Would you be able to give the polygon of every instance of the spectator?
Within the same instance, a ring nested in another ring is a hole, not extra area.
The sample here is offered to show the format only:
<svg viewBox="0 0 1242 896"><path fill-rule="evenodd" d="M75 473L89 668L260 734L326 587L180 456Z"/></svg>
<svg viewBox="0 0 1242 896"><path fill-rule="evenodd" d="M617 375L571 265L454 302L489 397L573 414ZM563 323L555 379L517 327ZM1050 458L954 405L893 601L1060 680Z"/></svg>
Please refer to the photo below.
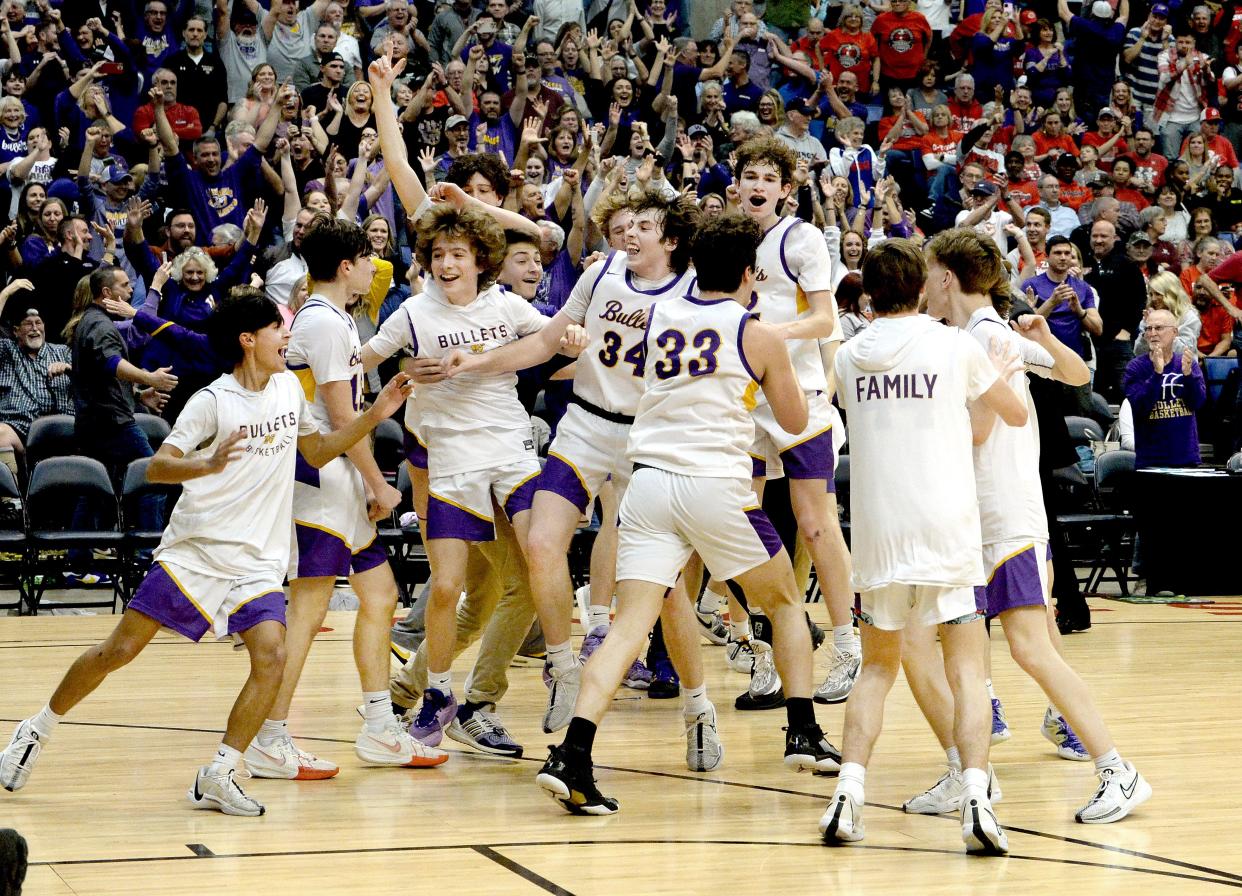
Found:
<svg viewBox="0 0 1242 896"><path fill-rule="evenodd" d="M925 59L932 40L933 32L926 18L919 12L912 10L911 0L891 0L891 9L878 15L870 30L876 41L880 65L880 90L886 90L893 85L904 91L916 85L917 74Z"/></svg>
<svg viewBox="0 0 1242 896"><path fill-rule="evenodd" d="M1222 164L1213 172L1212 176L1207 182L1207 195L1202 199L1203 205L1211 211L1218 233L1231 233L1236 242L1239 235L1239 225L1242 225L1242 191L1233 186L1236 168Z"/></svg>
<svg viewBox="0 0 1242 896"><path fill-rule="evenodd" d="M31 307L26 310L14 329L13 338L0 339L0 460L16 474L15 455L22 455L31 424L38 417L53 414L73 414L74 410L68 374L71 370L69 349L64 344L48 344L43 321L38 309ZM30 280L16 279L0 291L0 311L14 293L33 291L33 285ZM33 299L33 295L24 295L23 300Z"/></svg>
<svg viewBox="0 0 1242 896"><path fill-rule="evenodd" d="M1046 242L1051 224L1051 214L1047 209L1037 206L1025 210L1025 226L1015 238L1018 246L1008 254L1007 259L1012 273L1011 284L1018 288L1022 282L1046 271L1047 267Z"/></svg>
<svg viewBox="0 0 1242 896"><path fill-rule="evenodd" d="M1063 46L1056 39L1056 32L1052 23L1046 19L1038 19L1034 25L1031 43L1023 55L1023 70L1035 104L1047 110L1053 105L1058 90L1067 85L1069 74L1069 60Z"/></svg>
<svg viewBox="0 0 1242 896"><path fill-rule="evenodd" d="M184 43L181 49L167 58L166 65L176 78L174 100L179 97L197 112L202 128L213 133L224 125L227 116L228 84L225 64L217 53L206 51L207 23L203 18L195 16L187 20L182 36ZM135 118L134 130L140 133L142 129Z"/></svg>
<svg viewBox="0 0 1242 896"><path fill-rule="evenodd" d="M974 228L978 233L994 241L1002 255L1007 251L1006 227L1013 224L1020 228L1024 223L1022 211L1013 200L1012 195L986 180L982 180L967 191L965 208L959 213L955 222L956 226ZM998 208L1002 203L1006 206L1003 210Z"/></svg>
<svg viewBox="0 0 1242 896"><path fill-rule="evenodd" d="M1149 346L1148 353L1134 358L1126 368L1124 386L1133 417L1137 469L1160 466L1197 466L1200 461L1198 435L1195 415L1206 399L1206 388L1202 372L1197 361L1190 351L1175 351L1173 343L1178 334L1178 321L1169 310L1151 310L1147 316L1146 336Z"/></svg>
<svg viewBox="0 0 1242 896"><path fill-rule="evenodd" d="M162 91L164 112L173 131L180 140L193 142L203 135L204 130L198 111L193 105L178 103L178 77L170 68L159 68L151 75L153 87ZM153 102L139 107L135 113L133 121L133 130L140 132L154 126L155 110Z"/></svg>
<svg viewBox="0 0 1242 896"><path fill-rule="evenodd" d="M227 97L230 104L240 103L246 97L252 74L259 66L267 63L267 46L259 31L258 16L259 6L257 0L240 0L231 17L229 13L229 0L216 0L216 46L224 66L228 88Z"/></svg>
<svg viewBox="0 0 1242 896"><path fill-rule="evenodd" d="M306 9L299 11L298 0L271 0L271 6L262 22L262 32L267 45L267 60L275 69L279 82L291 81L300 59L311 55L314 51L314 37L323 14L330 0L316 0Z"/></svg>
<svg viewBox="0 0 1242 896"><path fill-rule="evenodd" d="M785 108L786 116L785 122L776 132L776 137L792 148L799 157L810 164L827 162L827 153L822 142L809 134L809 125L814 115L814 110L804 100L796 100Z"/></svg>
<svg viewBox="0 0 1242 896"><path fill-rule="evenodd" d="M1046 210L1050 219L1049 236L1068 237L1079 225L1079 218L1073 209L1061 203L1061 182L1055 175L1045 175L1038 180L1040 203L1034 207Z"/></svg>
<svg viewBox="0 0 1242 896"><path fill-rule="evenodd" d="M1018 38L1007 33L1013 24L1008 14L1003 10L985 10L980 30L971 40L971 69L976 81L976 88L984 97L990 97L997 93L998 89L1006 95L1013 89L1015 61L1023 51L1023 46ZM1017 16L1016 8L1011 5L1012 15Z"/></svg>
<svg viewBox="0 0 1242 896"><path fill-rule="evenodd" d="M335 58L340 62L338 78L336 68L332 70L332 86L338 86L343 88L338 98L356 81L353 67L336 48L340 36L337 27L328 22L322 22L316 31L314 41L314 53L300 59L291 80L295 88L303 98L305 104L312 105L321 110L327 108L326 96L316 95L314 101L306 100L306 93L309 86L324 81L325 67L329 59Z"/></svg>
<svg viewBox="0 0 1242 896"><path fill-rule="evenodd" d="M727 81L724 86L723 95L726 113L730 115L739 111L756 112L759 101L764 93L764 89L750 80L751 58L745 50L736 48L731 52L726 70Z"/></svg>
<svg viewBox="0 0 1242 896"><path fill-rule="evenodd" d="M1158 58L1159 79L1152 120L1152 125L1160 127L1164 156L1170 160L1179 156L1184 139L1199 129L1202 110L1209 105L1209 97L1214 89L1214 81L1208 56L1195 48L1195 38L1187 32L1176 36L1173 48L1162 51Z"/></svg>
<svg viewBox="0 0 1242 896"><path fill-rule="evenodd" d="M860 273L850 272L834 288L843 340L848 340L868 327L874 316L871 310L870 304L862 290L862 279Z"/></svg>
<svg viewBox="0 0 1242 896"><path fill-rule="evenodd" d="M1080 109L1096 110L1106 105L1126 31L1126 23L1129 13L1129 0L1120 0L1115 15L1109 0L1093 0L1088 10L1084 2L1084 15L1072 15L1067 0L1057 0L1058 15L1067 28L1067 38L1074 42L1072 78L1075 102Z"/></svg>
<svg viewBox="0 0 1242 896"><path fill-rule="evenodd" d="M1141 127L1134 130L1131 141L1131 155L1134 165L1133 185L1139 189L1149 201L1154 200L1156 189L1161 184L1168 161L1164 156L1154 152L1155 141L1153 131L1147 127Z"/></svg>
<svg viewBox="0 0 1242 896"><path fill-rule="evenodd" d="M949 100L948 105L953 121L953 128L964 133L973 129L983 117L983 109L979 101L975 99L976 80L968 73L960 73L957 78L954 85L953 97Z"/></svg>
<svg viewBox="0 0 1242 896"><path fill-rule="evenodd" d="M1095 291L1099 305L1108 311L1102 320L1102 328L1095 341L1097 349L1096 390L1112 403L1120 403L1122 377L1133 354L1131 346L1137 332L1144 305L1145 287L1142 275L1138 268L1127 256L1114 223L1100 218L1090 226L1090 253L1085 259L1088 269L1084 279Z"/></svg>
<svg viewBox="0 0 1242 896"><path fill-rule="evenodd" d="M149 79L155 70L165 65L167 60L180 49L177 34L184 27L194 8L193 0L178 0L170 18L170 8L167 0L147 0L143 8L142 18L138 21L134 37L135 50L145 76Z"/></svg>
<svg viewBox="0 0 1242 896"><path fill-rule="evenodd" d="M1165 234L1168 220L1165 210L1158 206L1151 206L1140 213L1140 231L1147 236L1152 246L1152 252L1150 263L1155 265L1157 269L1170 271L1175 274L1179 274L1181 269L1180 261L1176 246L1163 238Z"/></svg>
<svg viewBox="0 0 1242 896"><path fill-rule="evenodd" d="M844 73L849 72L855 77L854 86L865 85L867 93L879 93L880 58L876 38L873 34L863 30L863 13L860 7L853 5L845 5L842 10L838 28L827 34L822 45L828 70L839 85Z"/></svg>
<svg viewBox="0 0 1242 896"><path fill-rule="evenodd" d="M1199 313L1182 287L1177 277L1170 273L1165 272L1154 275L1148 285L1148 299L1134 347L1135 356L1146 355L1150 349L1145 335L1148 315L1154 310L1168 311L1177 323L1177 333L1174 343L1174 352L1187 351L1196 352L1201 329Z"/></svg>
<svg viewBox="0 0 1242 896"><path fill-rule="evenodd" d="M428 34L431 59L442 66L447 65L454 58L453 49L468 27L479 16L472 8L470 0L453 0L450 6L438 14L432 22ZM392 25L394 12L404 10L408 16L408 5L405 0L388 0L387 6L389 17L387 24L389 28L398 27ZM547 10L536 9L532 20L537 19L535 27L541 22L549 21L544 17ZM582 15L582 4L577 2L578 16ZM550 38L555 36L555 29L559 27L558 22L553 28ZM549 0L554 3L563 3L565 0ZM378 27L375 32L380 33Z"/></svg>
<svg viewBox="0 0 1242 896"><path fill-rule="evenodd" d="M75 288L79 281L99 268L99 262L91 258L87 251L91 241L91 229L84 217L73 215L62 220L57 230L59 249L34 268L31 279L39 296L46 297L40 310L47 332L57 333L63 330L73 311L72 304ZM115 264L115 255L105 254L103 259L110 264Z"/></svg>

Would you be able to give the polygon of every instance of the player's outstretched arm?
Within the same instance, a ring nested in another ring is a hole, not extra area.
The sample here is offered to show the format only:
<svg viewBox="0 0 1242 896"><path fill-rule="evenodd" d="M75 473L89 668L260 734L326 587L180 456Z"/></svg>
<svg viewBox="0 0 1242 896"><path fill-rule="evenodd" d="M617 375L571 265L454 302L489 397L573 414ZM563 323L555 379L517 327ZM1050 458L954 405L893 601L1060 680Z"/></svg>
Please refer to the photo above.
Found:
<svg viewBox="0 0 1242 896"><path fill-rule="evenodd" d="M400 408L413 389L413 382L407 373L399 373L388 382L371 407L331 433L315 433L301 436L298 441L298 450L312 466L319 468L344 453L350 453L364 437Z"/></svg>
<svg viewBox="0 0 1242 896"><path fill-rule="evenodd" d="M1035 342L1043 348L1053 357L1054 363L1051 373L1051 379L1073 386L1085 385L1090 379L1090 371L1081 356L1052 334L1045 317L1037 314L1021 315L1016 321L1011 322L1011 326L1023 336Z"/></svg>
<svg viewBox="0 0 1242 896"><path fill-rule="evenodd" d="M430 198L436 202L448 202L460 208L468 208L489 215L504 229L517 231L541 240L542 232L536 223L514 211L498 206L492 206L467 194L456 184L444 182L435 184L430 193Z"/></svg>
<svg viewBox="0 0 1242 896"><path fill-rule="evenodd" d="M421 172L416 172L409 163L405 146L402 139L396 111L391 95L393 83L405 66L405 59L394 62L390 56L380 56L369 65L368 78L373 94L372 110L375 117L377 133L389 177L405 208L413 214L426 201L427 195L422 183Z"/></svg>
<svg viewBox="0 0 1242 896"><path fill-rule="evenodd" d="M559 352L571 355L577 355L585 345L585 330L571 322L569 315L560 310L542 329L495 349L478 355L456 349L441 359L441 370L450 378L467 373L491 375L516 372L543 363Z"/></svg>
<svg viewBox="0 0 1242 896"><path fill-rule="evenodd" d="M148 465L146 478L149 482L163 484L179 484L221 471L230 463L240 458L245 450L240 443L245 434L239 429L223 439L211 454L186 458L181 450L168 443L164 443Z"/></svg>
<svg viewBox="0 0 1242 896"><path fill-rule="evenodd" d="M743 329L742 346L745 356L767 399L778 424L789 433L796 434L804 431L808 422L808 409L805 395L796 377L782 333L772 326L749 317Z"/></svg>

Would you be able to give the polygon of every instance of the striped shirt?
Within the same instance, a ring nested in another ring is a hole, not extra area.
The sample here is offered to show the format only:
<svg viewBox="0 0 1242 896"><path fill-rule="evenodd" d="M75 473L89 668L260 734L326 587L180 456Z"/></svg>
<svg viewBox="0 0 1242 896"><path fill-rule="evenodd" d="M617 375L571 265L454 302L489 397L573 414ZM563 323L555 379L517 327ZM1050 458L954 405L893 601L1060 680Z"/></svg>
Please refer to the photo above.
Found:
<svg viewBox="0 0 1242 896"><path fill-rule="evenodd" d="M48 376L48 367L56 362L71 363L71 353L67 345L46 343L33 356L29 355L12 339L0 339L0 421L12 427L24 441L34 418L52 414L74 414L74 407L71 391L71 379L67 373L53 378Z"/></svg>
<svg viewBox="0 0 1242 896"><path fill-rule="evenodd" d="M1154 104L1159 82L1158 59L1160 53L1171 45L1171 40L1163 38L1156 41L1145 41L1139 54L1132 63L1126 63L1124 59L1120 59L1120 68L1123 79L1130 87L1136 104L1147 106ZM1125 38L1124 49L1129 49L1140 41L1143 28L1137 27L1129 30Z"/></svg>

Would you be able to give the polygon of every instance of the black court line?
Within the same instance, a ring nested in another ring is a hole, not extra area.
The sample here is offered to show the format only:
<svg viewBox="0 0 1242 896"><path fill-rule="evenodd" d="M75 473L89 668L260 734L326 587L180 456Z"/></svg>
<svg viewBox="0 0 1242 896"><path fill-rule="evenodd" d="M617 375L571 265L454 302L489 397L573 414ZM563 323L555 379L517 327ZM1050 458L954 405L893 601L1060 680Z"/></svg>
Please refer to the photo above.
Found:
<svg viewBox="0 0 1242 896"><path fill-rule="evenodd" d="M189 843L191 844L186 844L187 848L198 857L203 858L210 858L215 857L215 853L203 844L197 843Z"/></svg>
<svg viewBox="0 0 1242 896"><path fill-rule="evenodd" d="M557 885L517 862L497 852L492 847L476 845L470 848L479 854L523 878L534 885L555 896L575 896L572 892Z"/></svg>
<svg viewBox="0 0 1242 896"><path fill-rule="evenodd" d="M1242 875L1193 863L1119 846L1030 829L1006 826L1006 830L1031 836L1131 856L1225 879L1216 882L1242 886ZM700 783L707 783L742 789L808 798L823 801L829 797L825 794L686 774L597 764L596 768L625 773ZM216 729L96 722L62 722L61 724L89 727L124 728L193 733L222 734L222 729ZM449 750L455 756L492 763L510 763L514 762L541 763L540 759L533 757L495 757L462 750ZM321 743L351 744L350 740L338 738L299 736L299 739ZM869 807L907 814L898 806L868 802ZM947 821L957 821L951 816L923 816ZM22 719L0 719L0 722L18 723ZM675 842L667 839L653 842ZM1129 870L1145 871L1137 868Z"/></svg>
<svg viewBox="0 0 1242 896"><path fill-rule="evenodd" d="M548 892L564 896L573 894L500 854L495 850L546 847L649 845L667 845L795 847L822 850L893 852L961 857L966 855L963 850L904 846L880 846L861 843L828 848L819 842L762 841L758 840L670 839L648 838L607 840L598 839L509 842L491 844L372 847L213 854L208 858L233 859L290 857L313 855L362 855L471 850L499 864ZM1117 871L1127 871L1154 876L1215 884L1242 890L1242 883L1180 872L1106 863L1011 853L1007 856L974 857L981 861L1015 860ZM50 867L125 864L194 860L199 856L165 856L32 862L32 866Z"/></svg>

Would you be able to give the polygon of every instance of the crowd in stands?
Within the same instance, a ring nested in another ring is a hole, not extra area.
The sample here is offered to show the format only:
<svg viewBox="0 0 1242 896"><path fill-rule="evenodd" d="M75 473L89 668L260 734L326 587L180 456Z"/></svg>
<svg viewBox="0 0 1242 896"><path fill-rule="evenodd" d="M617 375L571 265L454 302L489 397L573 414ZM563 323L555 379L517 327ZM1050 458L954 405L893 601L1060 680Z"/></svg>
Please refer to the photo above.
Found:
<svg viewBox="0 0 1242 896"><path fill-rule="evenodd" d="M146 409L173 418L189 394L218 373L184 333L200 332L224 292L241 282L259 284L290 318L312 287L300 251L301 235L319 212L355 220L365 228L380 264L355 313L364 337L421 284L411 250L411 215L391 189L379 145L365 66L379 53L405 62L393 94L408 156L431 183L448 180L535 220L542 230L534 304L547 315L561 307L590 254L607 247L600 214L612 198L636 190L694 194L708 215L735 208L734 150L750 137L773 133L801 159L787 209L820 227L837 264L837 297L847 337L867 326L871 314L857 273L869 248L889 236L925 238L952 226L973 226L996 241L1012 262L1013 286L1094 369L1094 384L1068 397L1071 406L1095 391L1120 404L1134 354L1151 352L1145 321L1157 309L1174 318L1175 348L1205 358L1234 355L1233 333L1242 317L1232 286L1242 280L1242 206L1237 151L1242 131L1242 3L1003 0L768 0L734 0L710 26L696 29L686 0L351 0L4 0L0 8L0 206L7 208L0 258L6 269L0 304L8 337L0 342L0 455L19 457L33 418L76 411L83 440L98 443L115 414L92 405L140 385ZM93 295L82 279L107 264L124 271L124 286L106 285L123 344L82 347L102 353L89 378L121 376L120 391L86 380L67 347Z"/></svg>

